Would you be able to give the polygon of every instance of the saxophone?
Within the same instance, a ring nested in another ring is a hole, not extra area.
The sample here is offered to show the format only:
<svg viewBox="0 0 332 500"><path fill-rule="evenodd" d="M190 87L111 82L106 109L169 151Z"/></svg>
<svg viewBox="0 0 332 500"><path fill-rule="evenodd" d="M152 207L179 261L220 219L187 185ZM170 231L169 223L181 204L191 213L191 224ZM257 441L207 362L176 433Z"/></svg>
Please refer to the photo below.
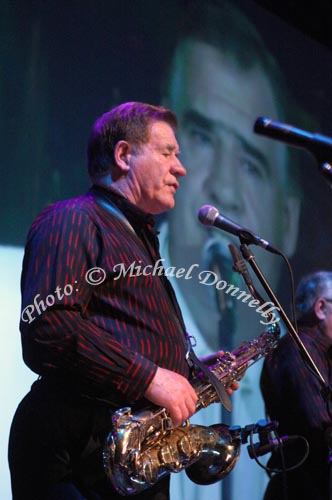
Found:
<svg viewBox="0 0 332 500"><path fill-rule="evenodd" d="M222 423L208 426L193 425L188 421L180 427L173 429L171 419L164 408L151 405L133 415L130 407L121 408L112 415L112 430L107 437L103 452L103 462L106 473L116 490L123 495L131 495L136 494L152 486L159 480L172 472L179 472L184 469L191 480L198 484L211 484L222 479L234 468L240 455L241 439L237 432ZM275 322L256 339L242 343L239 347L206 364L209 369L227 389L236 381L241 380L248 368L263 357L277 345L280 333L280 327ZM218 401L218 396L213 386L206 376L200 372L190 381L198 396L196 412Z"/></svg>

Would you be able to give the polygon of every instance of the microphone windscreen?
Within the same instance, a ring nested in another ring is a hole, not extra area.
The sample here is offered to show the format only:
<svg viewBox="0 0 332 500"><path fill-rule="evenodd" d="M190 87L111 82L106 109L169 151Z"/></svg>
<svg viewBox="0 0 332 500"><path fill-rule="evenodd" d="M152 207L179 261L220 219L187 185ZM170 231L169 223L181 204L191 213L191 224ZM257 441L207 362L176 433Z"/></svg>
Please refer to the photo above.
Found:
<svg viewBox="0 0 332 500"><path fill-rule="evenodd" d="M199 221L203 224L206 225L210 226L214 225L215 220L218 215L219 215L219 211L214 207L210 205L204 205L199 209L198 216Z"/></svg>
<svg viewBox="0 0 332 500"><path fill-rule="evenodd" d="M255 122L254 127L254 132L259 134L260 133L265 132L266 128L266 126L271 120L267 118L263 117L258 117Z"/></svg>

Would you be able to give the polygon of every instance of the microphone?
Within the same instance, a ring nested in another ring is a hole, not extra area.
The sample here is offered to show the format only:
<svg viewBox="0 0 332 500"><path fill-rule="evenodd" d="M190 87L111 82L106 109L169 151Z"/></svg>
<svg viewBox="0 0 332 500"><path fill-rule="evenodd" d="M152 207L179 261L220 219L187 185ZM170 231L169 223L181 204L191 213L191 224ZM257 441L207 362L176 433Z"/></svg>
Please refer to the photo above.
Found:
<svg viewBox="0 0 332 500"><path fill-rule="evenodd" d="M320 134L308 132L290 125L271 120L270 118L258 117L254 125L254 131L255 133L279 140L293 146L306 149L316 157L319 162L332 162L332 138Z"/></svg>
<svg viewBox="0 0 332 500"><path fill-rule="evenodd" d="M216 208L210 205L204 205L199 209L198 218L203 225L212 226L217 227L240 238L241 243L254 244L264 248L270 252L281 255L281 252L267 241L251 232L251 231L220 214Z"/></svg>
<svg viewBox="0 0 332 500"><path fill-rule="evenodd" d="M284 445L285 443L289 443L295 436L284 436L277 439L271 439L267 442L263 444L259 442L252 445L247 446L247 450L250 458L253 459L261 456L278 449Z"/></svg>

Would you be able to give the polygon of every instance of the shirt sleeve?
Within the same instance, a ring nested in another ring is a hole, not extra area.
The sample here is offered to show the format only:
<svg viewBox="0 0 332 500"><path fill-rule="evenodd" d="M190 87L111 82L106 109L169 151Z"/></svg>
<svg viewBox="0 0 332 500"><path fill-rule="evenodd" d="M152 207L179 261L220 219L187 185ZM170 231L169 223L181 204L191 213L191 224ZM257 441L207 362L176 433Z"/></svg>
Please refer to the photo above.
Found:
<svg viewBox="0 0 332 500"><path fill-rule="evenodd" d="M116 341L109 332L95 325L89 318L87 310L92 293L96 293L98 285L91 284L92 280L98 281L103 275L107 279L107 270L99 269L100 256L102 249L98 228L88 214L81 210L66 208L58 211L50 210L42 215L33 226L28 236L24 260L21 285L22 291L22 308L20 326L22 338L24 360L31 369L41 375L60 374L80 381L84 384L112 392L118 391L130 402L141 399L153 378L157 369L155 364L138 353Z"/></svg>

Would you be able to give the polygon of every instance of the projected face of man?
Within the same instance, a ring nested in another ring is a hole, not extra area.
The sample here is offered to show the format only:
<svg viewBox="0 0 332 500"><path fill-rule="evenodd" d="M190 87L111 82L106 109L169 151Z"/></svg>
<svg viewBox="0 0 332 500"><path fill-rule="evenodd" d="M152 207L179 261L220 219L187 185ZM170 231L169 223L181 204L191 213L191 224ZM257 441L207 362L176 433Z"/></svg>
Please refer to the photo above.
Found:
<svg viewBox="0 0 332 500"><path fill-rule="evenodd" d="M298 201L287 195L285 170L286 170L287 153L284 145L259 136L253 133L253 124L258 116L278 118L278 112L270 84L263 72L258 66L244 71L214 47L198 41L188 41L178 48L169 89L168 104L177 114L179 121L178 140L182 151L181 160L186 166L188 173L176 198L176 207L170 215L170 252L173 265L187 268L194 263L199 264L201 270L210 267L212 255L221 254L221 260L229 268L221 271L222 277L226 279L225 273L231 270L231 264L226 262L229 255L227 245L230 241L239 242L219 229L203 227L197 220L198 209L205 204L212 204L224 215L257 233L290 256L294 251L296 240L298 213ZM198 325L206 335L212 348L217 346L216 324L219 314L211 294L213 286L203 285L196 277L190 280L178 280ZM279 272L280 258L259 250L254 247L253 251L271 285L276 286ZM243 304L236 320L238 342L248 337L248 321L253 321L257 330L260 326L258 315ZM247 290L241 279L238 284L242 290Z"/></svg>

